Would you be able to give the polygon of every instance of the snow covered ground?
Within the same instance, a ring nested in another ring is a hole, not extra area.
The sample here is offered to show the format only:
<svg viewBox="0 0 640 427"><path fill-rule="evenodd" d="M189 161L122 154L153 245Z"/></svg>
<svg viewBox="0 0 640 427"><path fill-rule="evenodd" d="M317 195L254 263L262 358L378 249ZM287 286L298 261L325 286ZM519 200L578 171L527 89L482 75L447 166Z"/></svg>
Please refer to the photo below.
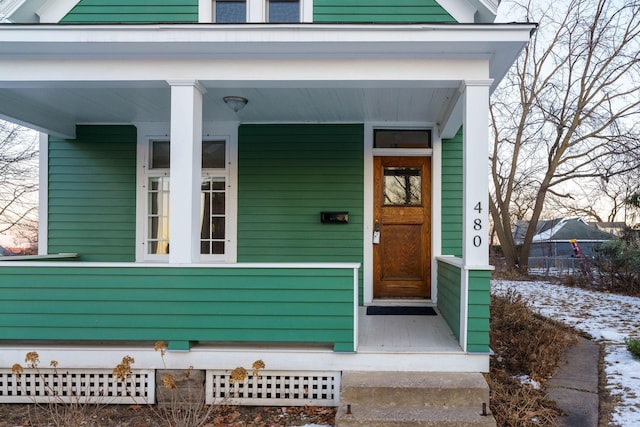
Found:
<svg viewBox="0 0 640 427"><path fill-rule="evenodd" d="M554 319L587 333L604 344L607 382L607 386L611 393L621 399L613 415L613 424L623 426L640 426L640 360L634 359L624 343L626 337L640 337L640 298L623 296L562 286L540 281L532 282L522 282L494 280L492 284L492 291L498 295L510 288L514 289L529 301L530 307L542 315Z"/></svg>

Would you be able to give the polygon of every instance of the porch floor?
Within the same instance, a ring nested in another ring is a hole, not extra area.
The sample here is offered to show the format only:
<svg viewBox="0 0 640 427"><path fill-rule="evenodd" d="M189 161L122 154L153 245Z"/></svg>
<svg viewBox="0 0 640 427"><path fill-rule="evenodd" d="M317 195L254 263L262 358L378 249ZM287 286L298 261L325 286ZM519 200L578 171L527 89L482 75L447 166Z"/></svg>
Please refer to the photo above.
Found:
<svg viewBox="0 0 640 427"><path fill-rule="evenodd" d="M366 315L366 307L359 307L358 327L359 331L357 352L367 352L374 353L387 352L400 353L404 352L419 353L436 353L461 352L462 350L455 336L439 312L437 316L419 316L403 315L399 316L383 315Z"/></svg>

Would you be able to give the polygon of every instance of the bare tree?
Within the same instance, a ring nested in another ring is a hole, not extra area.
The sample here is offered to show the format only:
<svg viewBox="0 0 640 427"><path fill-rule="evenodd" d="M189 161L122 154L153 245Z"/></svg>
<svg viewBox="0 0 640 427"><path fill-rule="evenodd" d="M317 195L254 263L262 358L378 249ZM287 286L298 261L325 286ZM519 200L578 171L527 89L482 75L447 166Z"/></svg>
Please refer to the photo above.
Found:
<svg viewBox="0 0 640 427"><path fill-rule="evenodd" d="M567 199L570 195L563 186L581 179L598 177L605 180L637 167L638 157L632 155L639 145L640 67L640 2L562 0L552 1L517 0L503 5L529 22L537 22L541 25L527 48L494 95L491 110L491 125L494 136L490 161L493 186L490 202L491 214L508 266L527 270L532 239L548 195ZM522 246L519 251L511 234L514 209L523 188L533 199L530 209L530 224Z"/></svg>
<svg viewBox="0 0 640 427"><path fill-rule="evenodd" d="M37 164L38 148L36 135L30 130L8 122L0 121L0 233L11 233L23 237L32 238L37 228L37 197L38 181Z"/></svg>

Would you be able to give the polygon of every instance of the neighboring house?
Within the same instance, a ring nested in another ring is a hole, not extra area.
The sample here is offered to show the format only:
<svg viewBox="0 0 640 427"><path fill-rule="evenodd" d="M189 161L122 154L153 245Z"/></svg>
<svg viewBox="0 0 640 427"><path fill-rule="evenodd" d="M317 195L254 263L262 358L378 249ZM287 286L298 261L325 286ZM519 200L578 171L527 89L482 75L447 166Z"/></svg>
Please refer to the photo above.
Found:
<svg viewBox="0 0 640 427"><path fill-rule="evenodd" d="M488 98L528 41L535 24L493 24L498 2L489 0L287 1L132 0L125 3L89 0L5 1L3 13L13 23L0 25L0 116L41 131L40 262L5 262L0 265L0 368L10 367L40 342L41 358L77 368L111 368L126 354L135 358L135 369L152 370L161 365L153 341L168 341L168 368L229 369L260 358L274 371L322 372L332 378L345 370L379 371L487 372L489 368L489 295L491 267L488 263ZM435 306L439 315L426 318L397 317L403 329L418 324L416 335L407 336L377 326L383 316L366 316L366 305ZM43 259L61 253L79 253L78 260Z"/></svg>
<svg viewBox="0 0 640 427"><path fill-rule="evenodd" d="M7 256L14 255L10 251L1 246L0 247L0 256Z"/></svg>
<svg viewBox="0 0 640 427"><path fill-rule="evenodd" d="M589 225L596 228L600 230L611 234L617 237L621 237L626 229L629 228L625 222L588 222Z"/></svg>
<svg viewBox="0 0 640 427"><path fill-rule="evenodd" d="M560 218L551 220L539 221L536 228L536 233L533 238L530 257L539 258L543 257L562 258L570 258L575 256L571 241L575 239L584 255L588 258L594 257L597 248L607 241L615 237L613 234L601 230L590 225L580 218ZM514 236L517 242L522 243L528 227L528 221L518 221L514 230Z"/></svg>

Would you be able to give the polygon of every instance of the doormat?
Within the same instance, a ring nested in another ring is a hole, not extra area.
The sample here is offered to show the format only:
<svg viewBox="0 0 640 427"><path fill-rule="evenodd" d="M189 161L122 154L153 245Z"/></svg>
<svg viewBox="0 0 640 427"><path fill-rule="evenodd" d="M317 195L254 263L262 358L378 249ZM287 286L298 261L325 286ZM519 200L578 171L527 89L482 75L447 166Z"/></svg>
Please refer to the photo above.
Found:
<svg viewBox="0 0 640 427"><path fill-rule="evenodd" d="M369 315L422 315L433 316L437 315L436 311L432 307L410 306L368 306L366 314Z"/></svg>

